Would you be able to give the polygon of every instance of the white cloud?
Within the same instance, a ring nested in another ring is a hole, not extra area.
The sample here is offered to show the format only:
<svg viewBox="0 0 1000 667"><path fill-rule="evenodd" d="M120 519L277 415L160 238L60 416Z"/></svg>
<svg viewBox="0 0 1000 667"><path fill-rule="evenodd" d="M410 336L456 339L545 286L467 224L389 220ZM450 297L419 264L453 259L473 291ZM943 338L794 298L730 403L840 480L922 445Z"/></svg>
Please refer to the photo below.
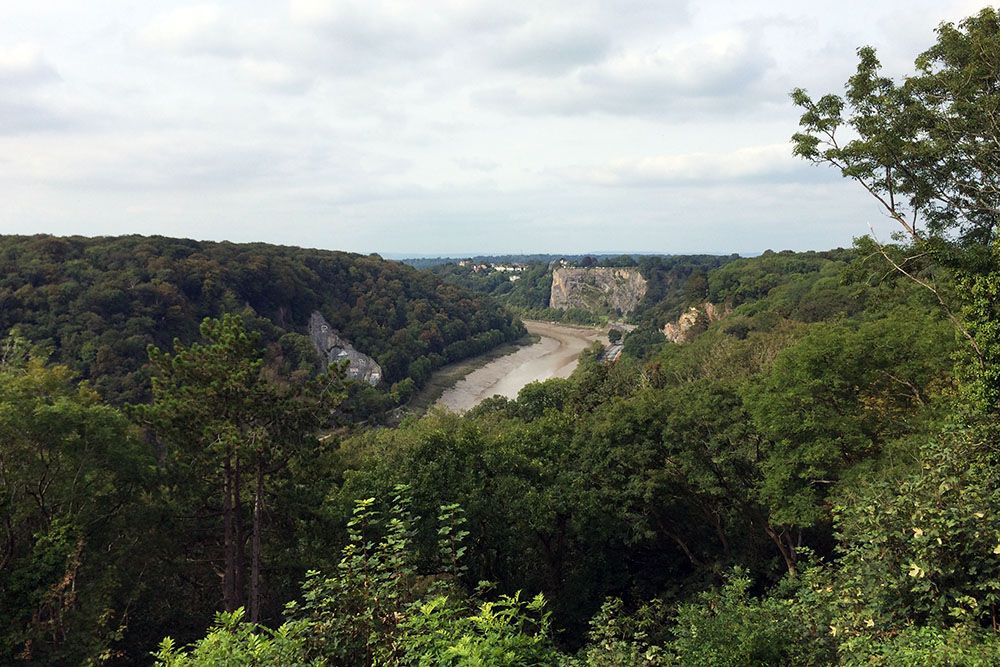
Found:
<svg viewBox="0 0 1000 667"><path fill-rule="evenodd" d="M0 46L0 85L7 86L34 86L58 80L59 76L44 56L41 48L37 45L25 42L6 48Z"/></svg>
<svg viewBox="0 0 1000 667"><path fill-rule="evenodd" d="M763 100L756 90L767 74L772 62L763 45L750 37L731 30L651 48L623 48L599 63L580 68L569 77L557 81L523 82L519 84L488 87L474 92L473 100L486 107L524 114L551 113L563 115L602 113L615 115L693 118L706 113L731 113L734 101L740 100L742 114L752 110Z"/></svg>
<svg viewBox="0 0 1000 667"><path fill-rule="evenodd" d="M575 168L568 171L569 175L582 181L606 186L645 187L686 185L699 184L708 186L724 182L784 178L796 173L801 173L809 167L794 158L789 144L773 144L769 145L746 147L723 153L712 153L700 152L614 160L605 166L594 168Z"/></svg>
<svg viewBox="0 0 1000 667"><path fill-rule="evenodd" d="M328 22L337 16L337 3L333 0L290 0L289 5L289 12L293 21L307 24Z"/></svg>
<svg viewBox="0 0 1000 667"><path fill-rule="evenodd" d="M592 25L562 21L543 23L535 21L527 24L503 37L498 44L491 44L491 56L499 66L550 75L570 71L580 66L592 64L603 59L610 47L610 34Z"/></svg>
<svg viewBox="0 0 1000 667"><path fill-rule="evenodd" d="M219 6L210 4L204 4L177 8L156 16L138 32L138 39L144 46L182 53L204 53L220 55L231 54L239 50L231 26L230 20Z"/></svg>
<svg viewBox="0 0 1000 667"><path fill-rule="evenodd" d="M313 85L314 81L312 77L300 70L292 67L285 63L273 60L264 60L248 57L241 60L238 65L240 73L248 79L259 85L279 92L294 93L301 93L306 91Z"/></svg>

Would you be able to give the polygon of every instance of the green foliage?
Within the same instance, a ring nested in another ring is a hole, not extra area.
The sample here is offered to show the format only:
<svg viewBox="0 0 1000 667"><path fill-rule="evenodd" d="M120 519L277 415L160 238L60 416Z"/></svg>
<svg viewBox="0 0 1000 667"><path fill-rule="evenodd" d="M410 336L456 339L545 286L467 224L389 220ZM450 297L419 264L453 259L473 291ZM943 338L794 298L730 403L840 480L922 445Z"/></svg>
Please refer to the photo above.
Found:
<svg viewBox="0 0 1000 667"><path fill-rule="evenodd" d="M881 476L843 488L837 501L838 535L841 545L841 587L845 597L844 630L865 633L873 621L878 636L888 636L913 624L942 627L954 624L993 622L1000 599L1000 524L994 508L1000 500L1000 471L991 445L977 440L974 433L962 432L942 435L920 447L916 465L898 476Z"/></svg>
<svg viewBox="0 0 1000 667"><path fill-rule="evenodd" d="M0 662L13 663L15 658L45 664L81 664L116 656L133 588L140 589L143 529L137 523L144 515L140 491L151 483L152 456L136 441L119 411L100 402L95 391L85 384L76 385L71 371L63 366L48 366L40 359L14 352L20 343L8 338L0 368L0 526L0 616L6 620L0 635Z"/></svg>
<svg viewBox="0 0 1000 667"><path fill-rule="evenodd" d="M814 101L805 91L796 88L791 98L804 112L800 120L801 131L793 136L796 154L815 163L833 166L845 176L860 183L898 225L899 237L912 244L909 256L893 261L894 268L934 294L968 344L968 389L984 410L996 411L1000 382L994 369L1000 340L996 327L996 251L1000 196L993 185L998 178L995 116L1000 102L996 53L1000 44L1000 21L996 9L989 7L957 24L943 23L937 28L938 41L915 59L915 72L898 83L883 75L874 48L860 48L857 72L847 83L845 99L830 93ZM939 288L937 279L920 274L920 259L929 257L939 266L954 271L962 290L957 296ZM842 139L845 130L852 138Z"/></svg>
<svg viewBox="0 0 1000 667"><path fill-rule="evenodd" d="M666 344L666 340L662 332L653 325L641 325L624 337L623 348L623 355L629 358L644 361Z"/></svg>
<svg viewBox="0 0 1000 667"><path fill-rule="evenodd" d="M233 612L219 612L216 616L215 623L206 636L190 646L181 648L169 637L163 639L155 656L158 667L214 667L221 665L236 667L319 667L326 663L319 660L308 660L304 658L304 623L286 623L274 630L244 622L244 610L240 608Z"/></svg>
<svg viewBox="0 0 1000 667"><path fill-rule="evenodd" d="M315 571L308 573L303 588L303 602L289 605L290 616L307 620L309 627L309 652L335 664L370 664L374 661L391 662L399 652L399 626L403 608L415 599L414 580L416 570L412 544L412 527L414 518L409 508L408 489L398 486L392 507L384 524L380 525L373 498L358 501L348 525L348 538L335 574L326 577Z"/></svg>
<svg viewBox="0 0 1000 667"><path fill-rule="evenodd" d="M913 428L914 409L930 402L935 384L946 387L948 375L947 361L954 348L950 325L938 318L898 308L882 319L863 323L856 327L842 324L816 324L804 336L777 356L771 368L747 392L747 407L759 429L770 442L765 455L762 497L774 509L773 518L779 524L808 526L822 518L823 486L840 477L846 467L877 454L883 442Z"/></svg>
<svg viewBox="0 0 1000 667"><path fill-rule="evenodd" d="M633 321L658 330L668 321L674 320L689 306L703 302L708 298L706 277L728 263L738 258L738 255L723 256L703 255L683 255L679 256L648 256L639 258L638 266L642 275L647 281L647 293L631 317Z"/></svg>
<svg viewBox="0 0 1000 667"><path fill-rule="evenodd" d="M1000 413L1000 245L994 243L991 248L991 260L982 271L965 275L960 282L962 290L966 296L963 317L973 344L973 349L966 348L960 369L965 381L965 391L979 410L995 415Z"/></svg>
<svg viewBox="0 0 1000 667"><path fill-rule="evenodd" d="M879 200L909 238L920 239L926 233L940 237L955 232L965 241L980 243L992 241L997 227L998 193L982 184L993 182L996 177L995 114L999 104L997 54L1000 50L1000 21L994 8L987 8L958 24L944 23L938 29L938 42L915 59L915 72L898 84L883 75L874 48L860 48L857 72L847 83L845 98L827 94L815 101L799 88L792 93L792 99L804 112L800 121L802 131L793 136L796 154L814 162L831 165L861 184ZM848 141L840 138L845 130L853 136Z"/></svg>
<svg viewBox="0 0 1000 667"><path fill-rule="evenodd" d="M843 249L826 252L793 253L789 251L777 252L767 251L759 257L733 261L708 274L708 300L714 303L729 303L736 306L768 297L774 289L786 290L802 281L825 275L837 274L839 268L852 259L852 253ZM784 312L784 316L790 316L791 312Z"/></svg>
<svg viewBox="0 0 1000 667"><path fill-rule="evenodd" d="M665 606L661 600L656 599L644 604L632 614L626 614L622 599L612 598L606 601L591 620L587 646L581 653L578 660L579 664L589 667L655 667L666 663L668 656L662 647L670 620L665 617Z"/></svg>
<svg viewBox="0 0 1000 667"><path fill-rule="evenodd" d="M558 664L558 655L551 641L549 614L545 609L545 599L541 594L528 601L522 600L519 593L512 596L501 596L497 601L481 603L477 609L467 612L460 606L456 607L444 596L434 597L413 607L402 628L404 635L404 651L397 664L425 667L473 667L484 665L503 667L531 667Z"/></svg>
<svg viewBox="0 0 1000 667"><path fill-rule="evenodd" d="M439 519L441 569L435 574L419 574L412 542L414 524L421 520L410 511L409 489L400 485L384 520L372 498L358 501L348 525L349 538L336 571L327 577L314 570L306 575L302 600L287 604L288 621L274 631L244 621L242 610L217 615L216 624L205 637L187 647L178 648L170 637L161 641L156 663L165 667L225 664L244 665L455 665L505 665L513 667L556 664L558 655L551 640L549 615L542 595L525 602L518 593L491 601L466 597L455 590L453 577L462 570L463 517L455 504L442 507Z"/></svg>
<svg viewBox="0 0 1000 667"><path fill-rule="evenodd" d="M134 413L160 445L163 470L169 489L162 497L162 508L171 538L165 548L198 555L202 565L183 572L190 584L179 591L189 617L210 614L220 596L227 611L246 606L255 622L260 616L263 595L260 578L268 552L282 552L281 543L294 535L294 527L277 533L265 526L264 509L274 502L281 506L291 475L316 454L318 447L314 435L342 396L340 376L293 373L273 363L265 364L258 334L248 331L239 316L227 315L218 320L205 319L200 330L204 339L187 347L177 342L172 354L151 347L150 358L153 369L153 403L135 407ZM265 614L274 615L287 595L279 581L263 582L278 593L263 601ZM216 570L223 573L221 596L211 595Z"/></svg>
<svg viewBox="0 0 1000 667"><path fill-rule="evenodd" d="M0 332L16 326L28 340L51 347L55 359L74 368L107 398L116 402L141 402L151 395L145 351L150 344L166 349L177 338L187 345L197 338L202 319L250 308L249 328L261 332L264 343L279 345L291 366L312 367L317 356L301 337L312 311L318 311L359 350L380 362L387 385L407 378L412 364L422 361L431 369L521 337L524 328L494 302L406 266L372 256L258 244L213 243L160 237L68 238L41 236L0 236ZM427 377L413 377L418 385Z"/></svg>
<svg viewBox="0 0 1000 667"><path fill-rule="evenodd" d="M812 570L804 572L800 581L790 582L786 589L764 598L755 598L749 594L751 581L744 572L736 570L721 588L701 594L695 601L679 608L674 629L675 636L666 649L672 659L662 664L713 667L748 665L766 665L800 667L828 665L836 662L836 643L830 632L831 591L819 581L823 573Z"/></svg>
<svg viewBox="0 0 1000 667"><path fill-rule="evenodd" d="M1000 637L995 630L984 630L977 627L963 626L947 628L939 628L923 626L909 626L896 635L865 645L866 650L844 656L843 664L852 666L909 667L916 665L932 667L989 667L1000 663Z"/></svg>

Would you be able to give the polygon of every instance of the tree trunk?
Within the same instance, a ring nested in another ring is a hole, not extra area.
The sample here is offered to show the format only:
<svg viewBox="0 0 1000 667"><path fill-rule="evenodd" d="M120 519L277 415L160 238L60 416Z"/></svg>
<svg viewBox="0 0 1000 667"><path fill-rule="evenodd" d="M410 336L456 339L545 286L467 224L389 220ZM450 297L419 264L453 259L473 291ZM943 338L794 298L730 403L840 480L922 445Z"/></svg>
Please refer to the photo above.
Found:
<svg viewBox="0 0 1000 667"><path fill-rule="evenodd" d="M704 563L694 555L685 541L675 532L668 528L666 524L662 518L658 516L655 519L661 532L668 537L681 549L692 565L699 568L704 566Z"/></svg>
<svg viewBox="0 0 1000 667"><path fill-rule="evenodd" d="M235 528L233 518L234 513L232 503L234 482L231 451L227 451L224 461L224 475L223 482L224 500L223 504L224 536L223 602L226 611L234 611L238 606L235 584L236 569L235 546Z"/></svg>
<svg viewBox="0 0 1000 667"><path fill-rule="evenodd" d="M731 549L720 517L717 511L713 511L712 515L713 519L713 523L718 537L722 546L725 557L727 561L731 558Z"/></svg>
<svg viewBox="0 0 1000 667"><path fill-rule="evenodd" d="M260 601L261 539L264 484L264 472L262 459L258 456L256 475L256 482L253 513L252 561L250 601L251 616L250 620L254 623L259 623Z"/></svg>
<svg viewBox="0 0 1000 667"><path fill-rule="evenodd" d="M246 592L246 561L245 554L246 538L245 534L241 492L242 486L242 467L238 453L234 461L233 511L235 528L234 532L235 570L234 583L235 597L237 601L237 607L245 606Z"/></svg>
<svg viewBox="0 0 1000 667"><path fill-rule="evenodd" d="M795 548L785 530L777 531L768 523L765 528L768 535L776 545L782 557L785 562L788 573L794 578L797 574L797 554Z"/></svg>

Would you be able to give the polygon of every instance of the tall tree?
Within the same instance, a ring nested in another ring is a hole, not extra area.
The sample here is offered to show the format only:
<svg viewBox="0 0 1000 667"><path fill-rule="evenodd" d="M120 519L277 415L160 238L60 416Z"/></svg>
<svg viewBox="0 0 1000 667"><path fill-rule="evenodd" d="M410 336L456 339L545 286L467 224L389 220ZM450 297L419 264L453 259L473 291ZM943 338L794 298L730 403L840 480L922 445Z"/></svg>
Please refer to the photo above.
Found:
<svg viewBox="0 0 1000 667"><path fill-rule="evenodd" d="M221 517L221 556L209 556L210 562L220 563L222 605L228 612L247 606L254 622L260 615L263 524L268 478L286 469L290 459L302 455L316 442L312 436L328 416L338 396L339 375L311 378L283 373L281 369L266 365L258 335L247 331L238 315L228 314L217 320L207 318L200 327L204 342L186 346L175 343L173 355L151 347L150 358L154 368L152 404L139 410L162 446L163 461L177 483L177 489L194 489L194 496L179 501L187 515L199 522L217 523ZM251 545L250 576L247 582L246 546L249 538ZM249 537L246 530L248 498L251 506Z"/></svg>
<svg viewBox="0 0 1000 667"><path fill-rule="evenodd" d="M793 101L805 111L800 122L802 132L794 134L795 153L813 162L832 165L870 191L911 240L952 237L967 242L983 243L995 240L1000 216L1000 17L995 9L988 8L958 24L944 23L938 29L938 42L915 59L915 72L897 83L883 74L874 48L860 48L857 73L847 82L846 99L830 93L814 101L802 88L792 92Z"/></svg>
<svg viewBox="0 0 1000 667"><path fill-rule="evenodd" d="M915 59L915 72L898 82L884 75L874 48L860 48L857 72L846 84L846 99L829 93L814 101L802 88L792 91L793 101L804 110L800 121L801 131L793 136L795 154L815 163L833 166L863 186L899 226L899 238L908 242L910 252L901 255L879 247L883 255L896 269L932 292L969 346L969 387L981 406L991 412L1000 411L1000 328L1000 250L997 245L1000 228L1000 15L991 7L957 24L945 23L938 28L938 41ZM950 295L926 269L928 257L937 266L953 270L961 289L958 297Z"/></svg>

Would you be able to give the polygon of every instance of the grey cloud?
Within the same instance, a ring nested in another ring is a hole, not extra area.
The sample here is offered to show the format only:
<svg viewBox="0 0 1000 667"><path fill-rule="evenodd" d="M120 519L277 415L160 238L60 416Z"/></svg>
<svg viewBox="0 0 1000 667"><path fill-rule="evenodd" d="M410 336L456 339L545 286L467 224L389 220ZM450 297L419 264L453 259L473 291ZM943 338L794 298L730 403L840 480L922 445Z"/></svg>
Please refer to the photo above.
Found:
<svg viewBox="0 0 1000 667"><path fill-rule="evenodd" d="M242 38L232 15L225 12L218 5L194 5L177 8L156 16L135 34L138 43L147 47L187 55L212 55L224 57L238 56L246 51L248 41Z"/></svg>
<svg viewBox="0 0 1000 667"><path fill-rule="evenodd" d="M567 25L533 26L529 25L509 35L492 49L495 53L493 62L502 67L549 75L558 74L603 60L611 45L609 34L589 26Z"/></svg>
<svg viewBox="0 0 1000 667"><path fill-rule="evenodd" d="M417 63L438 56L449 43L449 35L442 32L442 24L428 13L413 17L381 10L376 3L368 4L340 3L328 7L323 3L310 3L318 6L299 20L312 36L308 57L311 67L318 71L340 75L370 74L373 70L410 69Z"/></svg>
<svg viewBox="0 0 1000 667"><path fill-rule="evenodd" d="M739 102L743 113L749 100L763 101L763 97L754 95L772 64L772 59L758 43L737 37L729 44L720 36L721 43L698 43L682 45L678 48L621 52L599 64L583 68L570 77L541 86L498 86L473 92L473 101L498 111L527 114L548 113L559 115L577 115L604 113L611 115L693 117L705 114L729 112Z"/></svg>
<svg viewBox="0 0 1000 667"><path fill-rule="evenodd" d="M723 153L696 153L657 155L636 159L620 159L601 166L579 167L557 172L556 176L574 182L608 187L643 188L699 187L738 183L798 183L831 180L835 176L828 170L817 170L793 156L791 145L782 143L747 147Z"/></svg>
<svg viewBox="0 0 1000 667"><path fill-rule="evenodd" d="M294 177L293 157L283 150L250 147L201 145L190 147L196 141L180 141L176 147L160 142L138 145L129 151L117 150L110 159L96 162L85 169L70 165L61 180L67 185L81 188L123 191L179 189L197 191L239 188L266 182L270 184L291 181Z"/></svg>
<svg viewBox="0 0 1000 667"><path fill-rule="evenodd" d="M0 48L0 135L8 135L65 130L78 124L77 120L53 103L46 93L52 90L52 85L60 83L62 79L38 47L27 43L9 48Z"/></svg>
<svg viewBox="0 0 1000 667"><path fill-rule="evenodd" d="M47 61L40 50L27 44L7 49L0 48L0 87L7 88L16 88L34 87L58 81L60 78L54 67Z"/></svg>
<svg viewBox="0 0 1000 667"><path fill-rule="evenodd" d="M6 95L0 90L0 136L13 136L26 133L49 132L56 132L79 128L81 124L81 120L51 108L43 103L22 98L18 101L4 99Z"/></svg>

